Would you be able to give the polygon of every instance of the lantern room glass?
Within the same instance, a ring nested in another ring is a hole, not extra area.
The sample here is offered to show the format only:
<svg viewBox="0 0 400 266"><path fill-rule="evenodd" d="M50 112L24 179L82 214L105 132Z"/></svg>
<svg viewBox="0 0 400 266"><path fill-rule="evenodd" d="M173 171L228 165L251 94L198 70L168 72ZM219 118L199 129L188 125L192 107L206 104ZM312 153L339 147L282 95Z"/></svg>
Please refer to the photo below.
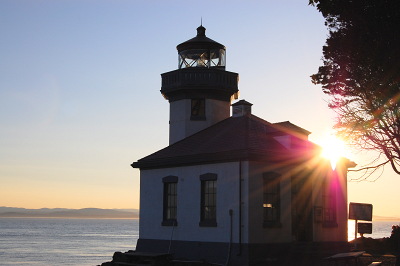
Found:
<svg viewBox="0 0 400 266"><path fill-rule="evenodd" d="M191 49L189 50L183 50L178 53L179 59L178 68L199 67L225 67L225 49L214 49L210 50L206 49Z"/></svg>

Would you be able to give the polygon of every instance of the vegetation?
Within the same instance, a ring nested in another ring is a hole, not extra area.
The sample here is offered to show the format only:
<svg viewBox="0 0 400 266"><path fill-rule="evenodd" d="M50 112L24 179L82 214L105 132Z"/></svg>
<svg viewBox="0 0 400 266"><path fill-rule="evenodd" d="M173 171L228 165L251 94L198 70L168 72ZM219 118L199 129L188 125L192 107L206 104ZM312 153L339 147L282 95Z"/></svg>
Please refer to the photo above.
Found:
<svg viewBox="0 0 400 266"><path fill-rule="evenodd" d="M330 96L329 107L335 110L338 116L335 127L341 137L362 150L375 151L377 155L375 160L368 166L356 170L366 170L371 173L386 165L390 165L396 173L400 174L400 47L400 0L310 0L309 3L317 8L325 18L325 23L330 33L323 48L323 65L319 67L318 72L311 76L313 83L322 85L323 91Z"/></svg>

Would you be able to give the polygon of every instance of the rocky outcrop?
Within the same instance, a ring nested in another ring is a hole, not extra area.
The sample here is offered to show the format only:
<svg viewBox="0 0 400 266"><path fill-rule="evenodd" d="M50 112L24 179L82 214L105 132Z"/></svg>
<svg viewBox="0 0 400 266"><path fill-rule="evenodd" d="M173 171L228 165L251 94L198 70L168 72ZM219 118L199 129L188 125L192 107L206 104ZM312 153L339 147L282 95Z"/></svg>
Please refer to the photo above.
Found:
<svg viewBox="0 0 400 266"><path fill-rule="evenodd" d="M172 254L164 253L137 252L131 250L123 253L121 252L114 252L113 258L111 262L106 262L101 264L101 266L222 266L215 264L209 263L205 261L193 261L177 260L173 259Z"/></svg>
<svg viewBox="0 0 400 266"><path fill-rule="evenodd" d="M144 265L159 266L172 266L172 258L171 254L150 253L142 252L137 252L131 250L123 253L121 252L116 252L114 253L112 261L101 264L101 266L140 266Z"/></svg>

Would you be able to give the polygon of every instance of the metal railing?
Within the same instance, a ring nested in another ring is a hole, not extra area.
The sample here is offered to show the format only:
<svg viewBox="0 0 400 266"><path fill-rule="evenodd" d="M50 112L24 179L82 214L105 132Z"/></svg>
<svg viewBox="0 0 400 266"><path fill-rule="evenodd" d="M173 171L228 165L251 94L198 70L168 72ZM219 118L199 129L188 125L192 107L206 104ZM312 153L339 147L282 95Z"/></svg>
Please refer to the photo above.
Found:
<svg viewBox="0 0 400 266"><path fill-rule="evenodd" d="M162 74L162 90L166 90L175 89L180 87L205 86L216 87L221 87L227 89L237 89L238 85L238 73L228 72L223 70L211 68L187 68L185 69L180 69Z"/></svg>

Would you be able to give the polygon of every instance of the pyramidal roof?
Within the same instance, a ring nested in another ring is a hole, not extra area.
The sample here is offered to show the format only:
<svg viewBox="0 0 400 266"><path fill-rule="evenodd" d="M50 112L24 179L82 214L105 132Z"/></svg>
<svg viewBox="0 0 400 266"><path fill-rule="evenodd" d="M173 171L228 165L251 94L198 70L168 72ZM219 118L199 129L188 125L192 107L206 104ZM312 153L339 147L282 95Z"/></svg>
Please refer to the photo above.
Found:
<svg viewBox="0 0 400 266"><path fill-rule="evenodd" d="M206 37L205 33L206 29L202 25L197 28L197 34L195 37L188 40L176 46L178 51L189 49L199 49L203 48L216 49L225 49L225 46L207 37Z"/></svg>
<svg viewBox="0 0 400 266"><path fill-rule="evenodd" d="M274 124L268 122L256 116L250 114L244 116L228 118L167 147L158 151L135 162L131 166L135 168L145 169L175 167L180 166L246 160L267 161L274 162L284 161L287 163L307 159L314 154L318 146L307 140L309 132L287 121ZM287 145L287 138L291 136L290 146Z"/></svg>

